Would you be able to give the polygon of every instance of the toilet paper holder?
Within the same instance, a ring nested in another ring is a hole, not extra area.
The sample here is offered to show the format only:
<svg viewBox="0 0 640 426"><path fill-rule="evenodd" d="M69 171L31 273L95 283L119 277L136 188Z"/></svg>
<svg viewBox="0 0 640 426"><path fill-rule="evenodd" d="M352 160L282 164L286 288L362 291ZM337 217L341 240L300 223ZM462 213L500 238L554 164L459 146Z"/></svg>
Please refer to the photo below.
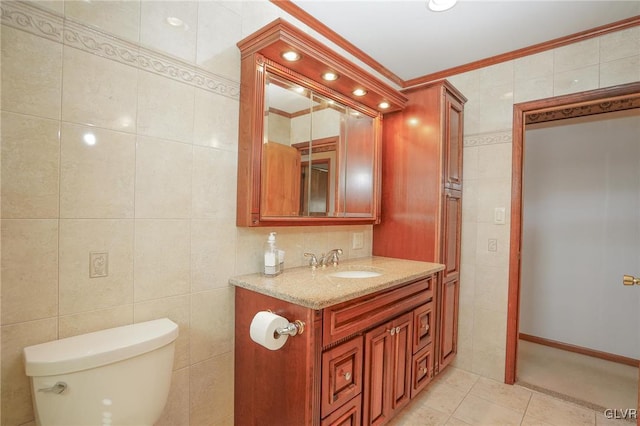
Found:
<svg viewBox="0 0 640 426"><path fill-rule="evenodd" d="M287 335L288 336L293 336L304 333L305 323L299 320L295 320L294 322L290 322L287 326L278 328L274 332L279 336Z"/></svg>

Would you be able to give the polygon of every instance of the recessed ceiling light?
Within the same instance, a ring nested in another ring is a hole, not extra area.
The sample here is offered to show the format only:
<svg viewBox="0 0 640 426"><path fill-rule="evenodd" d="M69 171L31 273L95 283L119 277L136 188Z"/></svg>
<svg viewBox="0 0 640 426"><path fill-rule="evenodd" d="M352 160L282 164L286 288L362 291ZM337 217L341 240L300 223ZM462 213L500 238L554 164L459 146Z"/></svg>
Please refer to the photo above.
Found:
<svg viewBox="0 0 640 426"><path fill-rule="evenodd" d="M322 78L327 81L334 81L338 79L339 77L339 75L333 72L324 72L326 73L322 74Z"/></svg>
<svg viewBox="0 0 640 426"><path fill-rule="evenodd" d="M444 11L451 9L457 2L457 0L429 0L427 5L430 10L433 11L437 12Z"/></svg>
<svg viewBox="0 0 640 426"><path fill-rule="evenodd" d="M390 104L388 102L384 101L382 102L377 106L382 109L386 109L389 108Z"/></svg>
<svg viewBox="0 0 640 426"><path fill-rule="evenodd" d="M363 89L359 88L357 89L356 89L351 93L355 96L359 96L358 97L366 95L367 91Z"/></svg>
<svg viewBox="0 0 640 426"><path fill-rule="evenodd" d="M290 61L296 61L300 59L301 57L302 56L298 53L294 51L287 51L282 53L282 56L285 60Z"/></svg>

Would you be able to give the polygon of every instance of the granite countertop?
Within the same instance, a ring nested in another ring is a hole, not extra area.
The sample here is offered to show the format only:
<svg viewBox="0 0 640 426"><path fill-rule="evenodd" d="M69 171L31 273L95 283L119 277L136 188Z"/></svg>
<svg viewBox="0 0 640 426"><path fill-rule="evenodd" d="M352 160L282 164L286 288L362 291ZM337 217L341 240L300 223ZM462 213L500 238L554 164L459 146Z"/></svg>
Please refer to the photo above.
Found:
<svg viewBox="0 0 640 426"><path fill-rule="evenodd" d="M247 289L279 299L294 303L298 305L317 310L393 287L400 283L428 276L444 269L444 265L433 263L374 256L372 257L344 260L336 267L319 268L312 270L309 266L285 269L283 273L276 277L266 277L259 273L238 276L230 278L229 282L233 285ZM330 275L342 271L371 271L381 273L379 276L363 278L339 278Z"/></svg>

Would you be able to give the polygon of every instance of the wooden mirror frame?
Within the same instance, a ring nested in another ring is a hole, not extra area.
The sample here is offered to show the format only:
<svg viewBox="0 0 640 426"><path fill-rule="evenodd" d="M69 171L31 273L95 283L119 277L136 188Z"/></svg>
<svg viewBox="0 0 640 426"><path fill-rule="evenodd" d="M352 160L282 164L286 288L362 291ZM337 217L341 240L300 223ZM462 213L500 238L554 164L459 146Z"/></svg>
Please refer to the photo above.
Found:
<svg viewBox="0 0 640 426"><path fill-rule="evenodd" d="M404 95L356 66L282 19L278 19L238 43L241 54L241 79L238 159L236 225L246 227L273 226L379 224L381 182L380 177L382 124L382 114L402 109L408 100ZM267 70L329 97L374 119L374 151L372 209L371 216L348 216L341 212L342 216L293 216L263 217L260 212L262 152L264 120L265 84ZM288 50L296 51L302 57L298 61L288 62L281 58L281 53ZM327 82L322 80L322 73L329 70L339 74L338 80ZM351 93L355 88L365 88L368 94L355 100ZM378 105L385 101L389 106L383 109Z"/></svg>

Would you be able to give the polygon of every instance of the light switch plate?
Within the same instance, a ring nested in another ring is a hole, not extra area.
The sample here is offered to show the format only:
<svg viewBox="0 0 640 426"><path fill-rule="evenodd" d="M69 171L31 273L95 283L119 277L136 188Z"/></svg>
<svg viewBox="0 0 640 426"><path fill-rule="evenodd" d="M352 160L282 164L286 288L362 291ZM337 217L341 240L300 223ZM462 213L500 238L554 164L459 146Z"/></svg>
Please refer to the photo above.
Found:
<svg viewBox="0 0 640 426"><path fill-rule="evenodd" d="M364 233L362 232L354 232L352 236L352 249L362 249L364 246Z"/></svg>
<svg viewBox="0 0 640 426"><path fill-rule="evenodd" d="M487 247L488 251L493 252L497 252L498 239L488 239L488 245Z"/></svg>
<svg viewBox="0 0 640 426"><path fill-rule="evenodd" d="M496 207L494 210L494 224L503 225L506 223L506 209L503 207Z"/></svg>

